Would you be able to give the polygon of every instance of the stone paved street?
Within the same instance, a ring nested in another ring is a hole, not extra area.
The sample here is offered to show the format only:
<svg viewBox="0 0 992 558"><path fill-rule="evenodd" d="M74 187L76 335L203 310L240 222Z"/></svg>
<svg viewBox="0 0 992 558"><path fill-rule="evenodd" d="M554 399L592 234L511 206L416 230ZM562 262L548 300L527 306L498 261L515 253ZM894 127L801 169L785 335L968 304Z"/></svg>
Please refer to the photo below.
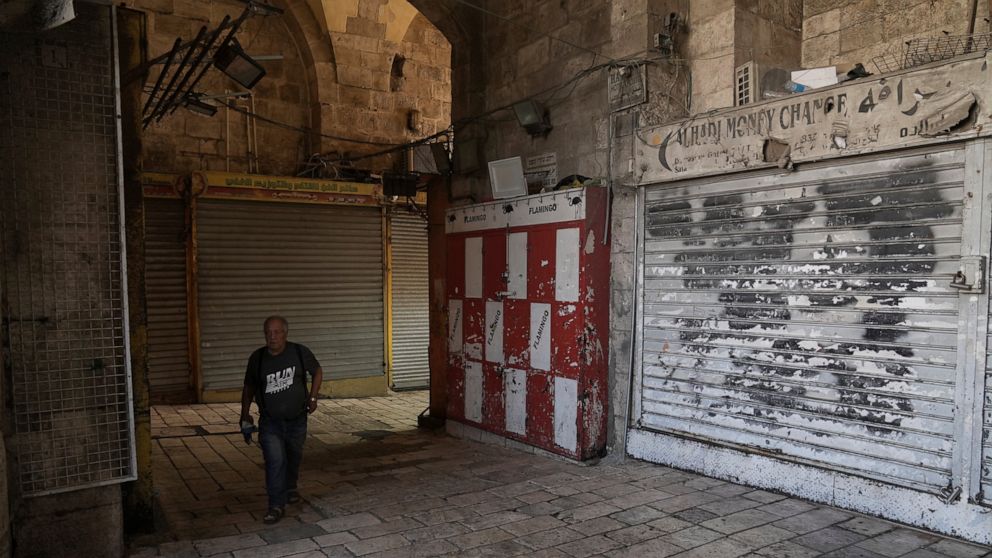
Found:
<svg viewBox="0 0 992 558"><path fill-rule="evenodd" d="M426 391L379 398L322 401L318 412L311 417L301 484L305 501L288 509L287 517L272 527L260 523L265 510L262 458L257 445L246 446L236 427L239 404L158 407L153 410L154 471L163 522L159 533L132 541L131 556L255 558L260 557L392 557L449 556L624 557L734 558L739 557L975 558L992 555L992 548L975 546L846 511L633 460L586 466L414 429L416 417L427 405Z"/></svg>

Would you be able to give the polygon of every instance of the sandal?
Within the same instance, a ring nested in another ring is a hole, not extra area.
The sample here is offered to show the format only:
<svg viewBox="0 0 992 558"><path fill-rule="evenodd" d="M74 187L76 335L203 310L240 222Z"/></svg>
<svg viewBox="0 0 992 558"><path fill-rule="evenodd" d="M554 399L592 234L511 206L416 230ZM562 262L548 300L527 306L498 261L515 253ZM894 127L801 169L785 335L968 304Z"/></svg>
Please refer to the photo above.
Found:
<svg viewBox="0 0 992 558"><path fill-rule="evenodd" d="M268 524L273 524L278 522L282 518L284 514L284 509L277 507L273 508L270 508L266 514L263 518L263 523Z"/></svg>
<svg viewBox="0 0 992 558"><path fill-rule="evenodd" d="M295 504L299 503L302 499L300 495L297 491L289 491L287 498L287 502L290 504Z"/></svg>

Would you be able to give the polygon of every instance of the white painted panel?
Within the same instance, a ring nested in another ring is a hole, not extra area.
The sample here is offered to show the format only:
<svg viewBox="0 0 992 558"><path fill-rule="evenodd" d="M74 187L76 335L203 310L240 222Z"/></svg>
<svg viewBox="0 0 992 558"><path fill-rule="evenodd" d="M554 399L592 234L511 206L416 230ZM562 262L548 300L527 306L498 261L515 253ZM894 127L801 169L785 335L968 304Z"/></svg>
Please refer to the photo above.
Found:
<svg viewBox="0 0 992 558"><path fill-rule="evenodd" d="M509 298L516 299L527 299L527 247L528 237L526 232L510 233L508 240L508 252L507 256L509 273L508 284Z"/></svg>
<svg viewBox="0 0 992 558"><path fill-rule="evenodd" d="M482 360L483 357L482 352L482 343L467 343L463 345L463 353L465 357L477 360Z"/></svg>
<svg viewBox="0 0 992 558"><path fill-rule="evenodd" d="M478 423L482 422L483 379L482 363L473 361L465 361L465 374L464 413L466 419Z"/></svg>
<svg viewBox="0 0 992 558"><path fill-rule="evenodd" d="M569 228L556 231L556 275L555 279L556 293L556 300L568 302L578 301L579 293L579 257L580 245L578 228Z"/></svg>
<svg viewBox="0 0 992 558"><path fill-rule="evenodd" d="M505 404L506 426L507 431L522 435L526 435L526 399L527 391L526 386L527 376L526 371L517 369L507 369L504 374L505 386Z"/></svg>
<svg viewBox="0 0 992 558"><path fill-rule="evenodd" d="M578 405L577 390L577 380L555 377L554 423L554 437L556 446L575 452L577 445L577 409Z"/></svg>
<svg viewBox="0 0 992 558"><path fill-rule="evenodd" d="M479 237L465 239L465 294L466 298L480 298L482 295L483 249L483 239Z"/></svg>
<svg viewBox="0 0 992 558"><path fill-rule="evenodd" d="M551 360L551 346L552 328L551 305L544 303L531 303L529 352L530 356L530 366L534 369L549 371Z"/></svg>
<svg viewBox="0 0 992 558"><path fill-rule="evenodd" d="M504 363L503 342L503 318L504 310L502 301L486 301L486 318L484 335L485 337L485 357L488 362L500 363Z"/></svg>
<svg viewBox="0 0 992 558"><path fill-rule="evenodd" d="M450 353L461 353L463 342L463 300L449 300L448 345Z"/></svg>
<svg viewBox="0 0 992 558"><path fill-rule="evenodd" d="M447 210L446 229L447 234L499 229L514 227L577 221L585 219L586 196L587 188L578 188L552 193L539 194L508 200L504 200L455 208ZM513 211L505 211L508 205Z"/></svg>

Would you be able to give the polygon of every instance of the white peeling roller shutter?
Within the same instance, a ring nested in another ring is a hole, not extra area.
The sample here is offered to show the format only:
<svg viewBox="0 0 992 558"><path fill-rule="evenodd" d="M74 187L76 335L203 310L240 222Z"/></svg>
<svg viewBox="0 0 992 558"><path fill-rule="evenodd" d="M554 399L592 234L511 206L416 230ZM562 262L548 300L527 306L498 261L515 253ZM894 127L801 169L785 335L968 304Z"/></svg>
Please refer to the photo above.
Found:
<svg viewBox="0 0 992 558"><path fill-rule="evenodd" d="M150 390L151 397L156 401L168 401L178 398L186 398L191 394L190 369L188 351L188 334L186 280L185 215L183 201L178 199L161 199L147 198L145 202L146 283L148 322L148 359Z"/></svg>
<svg viewBox="0 0 992 558"><path fill-rule="evenodd" d="M240 389L249 353L265 343L261 325L266 315L284 315L291 322L289 339L309 346L322 364L326 379L342 379L384 375L383 294L383 260L381 215L378 208L348 207L219 200L203 200L198 206L199 266L199 291L201 334L201 357L205 390Z"/></svg>
<svg viewBox="0 0 992 558"><path fill-rule="evenodd" d="M992 328L990 330L987 347L987 357L985 385L983 405L983 428L981 434L982 459L981 464L981 478L980 482L982 498L982 502L987 505L992 505Z"/></svg>
<svg viewBox="0 0 992 558"><path fill-rule="evenodd" d="M429 382L428 345L429 341L428 252L427 221L419 214L398 208L391 216L392 302L392 379L394 389L411 389L428 387Z"/></svg>
<svg viewBox="0 0 992 558"><path fill-rule="evenodd" d="M847 162L791 173L771 173L732 180L703 181L648 188L645 194L643 270L643 360L639 426L754 450L934 492L949 484L953 448L955 375L959 296L949 285L961 255L963 171L963 150Z"/></svg>

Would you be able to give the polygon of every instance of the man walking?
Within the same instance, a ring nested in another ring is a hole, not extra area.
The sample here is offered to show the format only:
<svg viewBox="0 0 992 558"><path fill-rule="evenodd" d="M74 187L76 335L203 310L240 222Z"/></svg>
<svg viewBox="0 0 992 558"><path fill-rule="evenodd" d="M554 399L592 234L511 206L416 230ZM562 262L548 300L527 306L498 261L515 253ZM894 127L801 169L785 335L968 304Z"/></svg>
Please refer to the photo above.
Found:
<svg viewBox="0 0 992 558"><path fill-rule="evenodd" d="M271 316L263 322L266 345L254 351L249 358L244 380L241 414L242 426L254 424L249 410L252 400L256 402L259 412L259 442L262 448L265 465L268 511L262 520L267 524L275 523L283 517L286 504L300 502L297 484L307 426L307 415L315 411L322 379L322 368L312 352L305 346L287 341L289 325L286 319L280 316ZM312 376L312 389L308 392L305 378L307 372Z"/></svg>

